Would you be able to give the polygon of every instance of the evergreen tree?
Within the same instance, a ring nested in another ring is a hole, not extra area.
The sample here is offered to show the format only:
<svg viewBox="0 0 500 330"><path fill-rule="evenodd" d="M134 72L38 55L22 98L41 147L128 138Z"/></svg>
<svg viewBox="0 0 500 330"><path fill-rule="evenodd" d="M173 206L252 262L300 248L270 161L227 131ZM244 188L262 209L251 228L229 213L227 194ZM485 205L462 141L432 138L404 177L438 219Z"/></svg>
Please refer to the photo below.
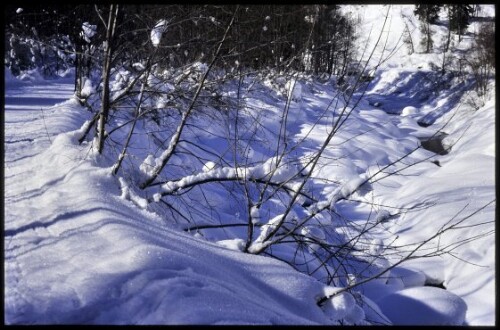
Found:
<svg viewBox="0 0 500 330"><path fill-rule="evenodd" d="M415 6L414 12L421 22L421 27L420 27L423 37L421 43L425 48L425 52L428 53L432 50L433 44L432 35L432 31L430 25L436 23L441 6L439 5L435 5L421 4Z"/></svg>
<svg viewBox="0 0 500 330"><path fill-rule="evenodd" d="M464 4L457 4L455 5L450 5L448 13L449 13L449 22L450 30L458 34L460 39L467 29L467 28L470 23L470 19L474 11L472 5Z"/></svg>
<svg viewBox="0 0 500 330"><path fill-rule="evenodd" d="M420 20L430 24L435 24L437 20L439 12L441 8L441 5L440 5L418 4L420 5L415 5L415 8L414 13Z"/></svg>

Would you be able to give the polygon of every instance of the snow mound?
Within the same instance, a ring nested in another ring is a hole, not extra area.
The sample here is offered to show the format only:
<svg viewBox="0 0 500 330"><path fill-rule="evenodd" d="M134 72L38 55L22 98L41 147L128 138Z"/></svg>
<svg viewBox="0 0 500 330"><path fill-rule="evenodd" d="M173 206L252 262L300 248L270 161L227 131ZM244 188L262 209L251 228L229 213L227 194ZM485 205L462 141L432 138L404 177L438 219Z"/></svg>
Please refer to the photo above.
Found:
<svg viewBox="0 0 500 330"><path fill-rule="evenodd" d="M412 106L408 106L402 109L401 116L408 116L413 115L418 113L418 109L416 107Z"/></svg>
<svg viewBox="0 0 500 330"><path fill-rule="evenodd" d="M352 294L346 291L337 293L344 288L328 286L324 290L325 297L331 297L323 307L324 312L331 320L336 321L342 320L348 324L361 324L365 319L365 314L364 309L357 304L356 300Z"/></svg>
<svg viewBox="0 0 500 330"><path fill-rule="evenodd" d="M216 242L217 244L222 246L228 249L236 251L243 251L245 246L245 241L241 239L229 239L227 240L221 240Z"/></svg>
<svg viewBox="0 0 500 330"><path fill-rule="evenodd" d="M467 309L465 302L458 296L446 290L433 287L415 287L401 290L386 296L377 302L384 314L396 325L463 325Z"/></svg>
<svg viewBox="0 0 500 330"><path fill-rule="evenodd" d="M391 270L391 276L401 279L403 283L405 288L424 286L426 281L426 277L424 273L418 270L410 268L400 267L396 267Z"/></svg>

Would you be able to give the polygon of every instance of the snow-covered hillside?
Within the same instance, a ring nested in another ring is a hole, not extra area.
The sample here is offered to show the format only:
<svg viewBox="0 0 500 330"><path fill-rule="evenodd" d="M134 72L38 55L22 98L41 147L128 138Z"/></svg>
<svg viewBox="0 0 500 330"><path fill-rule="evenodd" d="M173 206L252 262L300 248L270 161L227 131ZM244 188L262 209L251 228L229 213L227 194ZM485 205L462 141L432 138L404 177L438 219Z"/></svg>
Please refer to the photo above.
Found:
<svg viewBox="0 0 500 330"><path fill-rule="evenodd" d="M238 142L230 105L204 104L192 117L181 137L185 143L166 168L165 183L145 192L136 185L157 166L180 117L175 112L168 116L170 127L139 121L123 165L116 176L111 173L123 145L116 143L108 154L98 154L91 138L79 143L92 114L73 97L73 71L56 80L44 80L33 71L20 79L5 73L5 213L4 230L5 322L9 324L225 324L350 325L354 324L491 325L495 323L495 108L494 81L490 82L489 94L479 97L470 81L437 70L444 60L438 50L446 32L442 25L435 25L435 52L409 54L400 34L409 25L416 41L420 37L412 5L397 6L342 6L342 11L358 21L360 57L365 52L370 79L351 100L341 97L335 79L314 79L304 75L288 76L275 72L220 84L221 95L241 95L246 105L239 118ZM240 177L258 182L270 176L291 192L298 190L297 169L312 172L296 207L286 210L289 196L271 195L263 205L249 207L242 200L252 186L238 186ZM256 231L249 252L264 250L265 238L281 220L304 223L295 241L277 241L268 253L244 253L247 235L244 216L248 210ZM346 120L327 142L315 168L309 162L322 147L337 118ZM470 34L452 48L457 54L471 46ZM294 146L282 161L276 154L281 144ZM321 263L325 247L338 249L329 260ZM481 16L494 17L494 6L483 6ZM112 142L125 140L127 130L114 134ZM206 65L199 63L191 70L206 70ZM116 119L116 126L128 122L126 117ZM366 280L386 270L374 280ZM380 30L382 42L376 43Z"/></svg>

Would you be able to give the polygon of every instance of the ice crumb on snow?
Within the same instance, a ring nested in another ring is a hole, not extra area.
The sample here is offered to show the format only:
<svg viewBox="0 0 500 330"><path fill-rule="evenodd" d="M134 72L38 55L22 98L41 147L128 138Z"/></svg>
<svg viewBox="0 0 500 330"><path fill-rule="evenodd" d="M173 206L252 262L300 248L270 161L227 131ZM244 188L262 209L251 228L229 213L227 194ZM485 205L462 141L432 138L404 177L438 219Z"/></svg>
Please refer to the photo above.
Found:
<svg viewBox="0 0 500 330"><path fill-rule="evenodd" d="M405 287L405 286L401 278L397 277L393 277L391 272L391 276L387 279L386 285L389 287L392 287L395 291L404 289Z"/></svg>
<svg viewBox="0 0 500 330"><path fill-rule="evenodd" d="M153 195L153 199L155 202L159 202L160 201L162 196L161 195L160 193L156 193Z"/></svg>
<svg viewBox="0 0 500 330"><path fill-rule="evenodd" d="M375 219L376 223L383 222L387 220L392 216L390 212L384 209L380 209Z"/></svg>

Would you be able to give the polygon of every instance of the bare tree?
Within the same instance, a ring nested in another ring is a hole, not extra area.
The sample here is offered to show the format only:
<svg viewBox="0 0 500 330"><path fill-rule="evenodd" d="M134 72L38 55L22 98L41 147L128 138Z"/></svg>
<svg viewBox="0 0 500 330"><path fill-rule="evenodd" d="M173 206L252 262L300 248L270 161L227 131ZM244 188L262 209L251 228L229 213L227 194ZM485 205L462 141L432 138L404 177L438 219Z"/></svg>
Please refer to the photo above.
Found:
<svg viewBox="0 0 500 330"><path fill-rule="evenodd" d="M103 72L102 76L103 78L103 90L100 114L99 115L97 136L98 152L103 153L105 126L107 121L110 108L110 89L109 85L111 68L111 63L112 61L115 32L117 21L119 6L115 4L111 4L109 9L107 25L101 17L106 30L106 37L104 45ZM100 16L99 10L96 5L96 10Z"/></svg>

